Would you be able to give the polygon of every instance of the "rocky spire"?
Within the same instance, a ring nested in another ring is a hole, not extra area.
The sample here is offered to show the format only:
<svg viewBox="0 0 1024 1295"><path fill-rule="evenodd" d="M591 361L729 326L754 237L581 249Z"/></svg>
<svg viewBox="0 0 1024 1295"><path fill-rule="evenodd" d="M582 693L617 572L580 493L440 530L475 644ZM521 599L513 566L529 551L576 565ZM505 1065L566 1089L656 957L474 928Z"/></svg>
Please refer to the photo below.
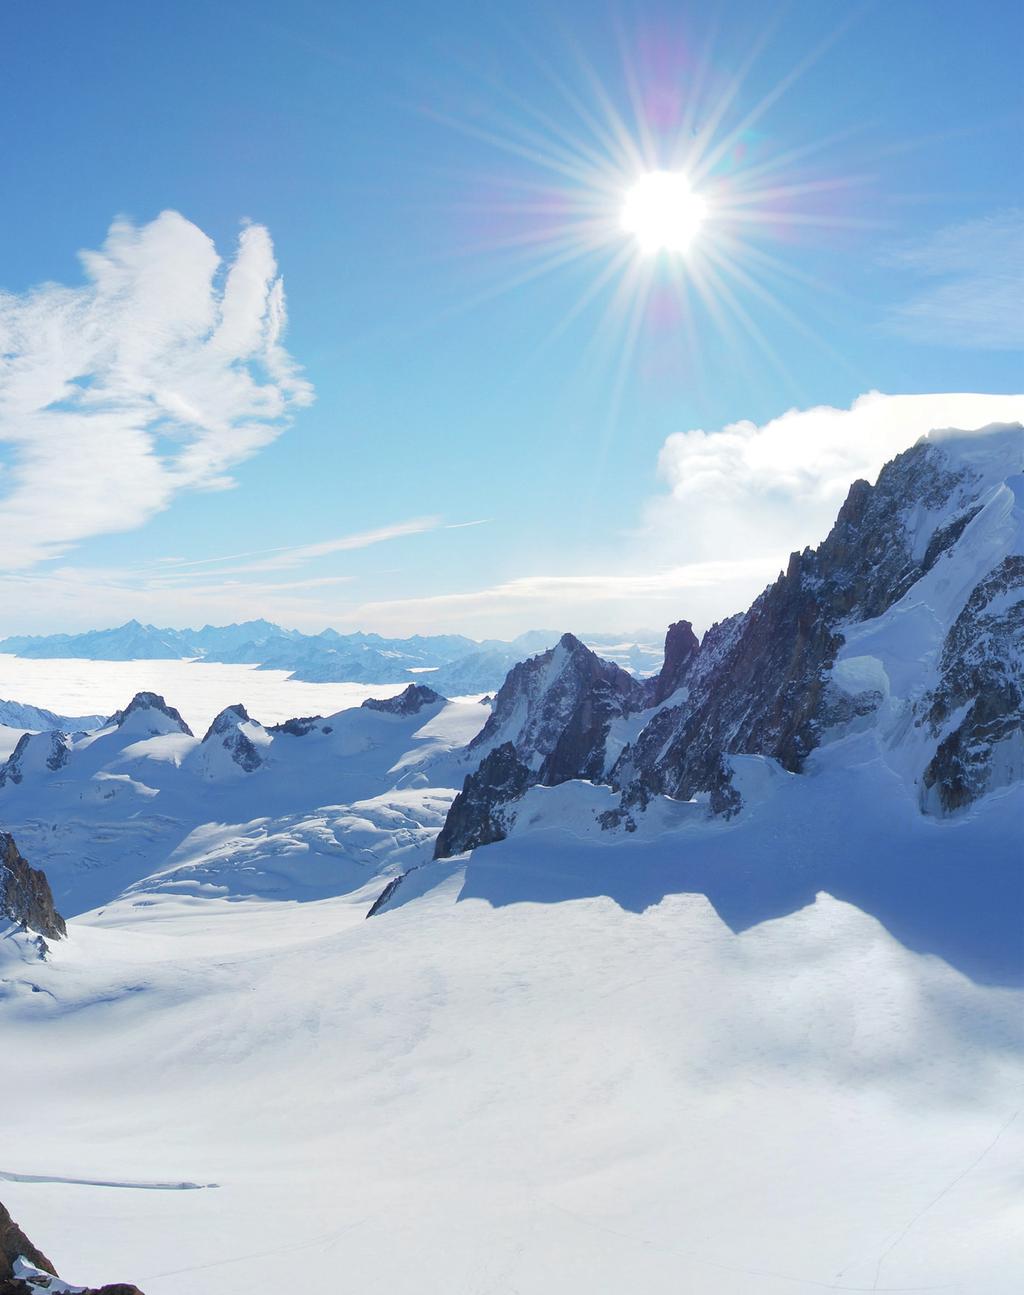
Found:
<svg viewBox="0 0 1024 1295"><path fill-rule="evenodd" d="M154 712L153 732L163 733L171 730L167 720L182 733L192 736L191 730L178 711L167 703L161 695L147 691L141 691L135 695L127 707L112 714L106 721L107 725L122 727L129 718L137 715L144 718L146 712ZM156 720L157 715L164 717L162 722Z"/></svg>

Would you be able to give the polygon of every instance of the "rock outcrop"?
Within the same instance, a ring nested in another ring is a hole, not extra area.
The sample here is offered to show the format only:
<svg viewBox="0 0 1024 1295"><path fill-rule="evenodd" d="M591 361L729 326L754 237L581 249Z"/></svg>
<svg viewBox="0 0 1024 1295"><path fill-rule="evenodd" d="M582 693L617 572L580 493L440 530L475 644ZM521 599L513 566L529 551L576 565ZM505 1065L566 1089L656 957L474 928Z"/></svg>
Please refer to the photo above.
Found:
<svg viewBox="0 0 1024 1295"><path fill-rule="evenodd" d="M469 745L468 756L482 759L478 769L466 777L462 792L456 797L435 848L435 857L443 857L504 838L511 822L504 808L533 784L554 785L576 778L601 779L607 764L607 742L612 722L644 708L646 685L613 663L605 661L568 632L549 650L514 666L497 695L485 726Z"/></svg>
<svg viewBox="0 0 1024 1295"><path fill-rule="evenodd" d="M5 1206L0 1202L0 1292L3 1292L2 1282L11 1280L14 1274L14 1266L18 1259L22 1258L35 1267L56 1276L56 1270L51 1262L29 1239L19 1226L14 1222Z"/></svg>
<svg viewBox="0 0 1024 1295"><path fill-rule="evenodd" d="M442 858L504 839L510 825L507 807L537 782L537 776L519 758L514 743L506 742L489 752L475 772L466 777L462 791L455 797L435 846L435 858Z"/></svg>
<svg viewBox="0 0 1024 1295"><path fill-rule="evenodd" d="M208 756L210 747L216 746L222 749L232 763L248 774L262 766L263 758L253 736L262 732L261 726L250 718L243 704L239 703L224 709L215 717L203 739L202 747L207 749L201 753ZM212 777L215 771L207 760L208 772Z"/></svg>
<svg viewBox="0 0 1024 1295"><path fill-rule="evenodd" d="M66 733L57 731L34 733L26 733L21 736L11 754L0 769L0 787L10 783L16 785L21 783L28 772L35 770L56 772L66 765L70 757L71 745Z"/></svg>
<svg viewBox="0 0 1024 1295"><path fill-rule="evenodd" d="M411 683L402 693L388 699L366 699L362 704L363 708L401 716L408 716L416 714L426 706L433 705L444 700L439 693L427 686Z"/></svg>
<svg viewBox="0 0 1024 1295"><path fill-rule="evenodd" d="M976 586L943 642L940 684L930 693L925 723L939 745L923 773L922 805L949 814L967 806L988 788L994 765L1002 764L1002 783L1024 777L1024 555L1010 555Z"/></svg>
<svg viewBox="0 0 1024 1295"><path fill-rule="evenodd" d="M169 705L159 694L147 691L143 691L136 694L127 707L112 714L106 721L106 725L121 727L134 716L144 730L149 730L154 735L165 733L175 729L191 737L193 733L175 707Z"/></svg>
<svg viewBox="0 0 1024 1295"><path fill-rule="evenodd" d="M5 918L45 938L58 939L65 937L67 933L64 919L55 909L53 898L46 876L41 870L33 869L20 854L13 838L8 833L0 832L0 917Z"/></svg>
<svg viewBox="0 0 1024 1295"><path fill-rule="evenodd" d="M875 486L855 481L828 537L817 549L792 554L787 568L745 614L710 628L687 669L688 697L671 711L658 713L613 769L612 783L624 791L624 805L643 804L651 794L661 793L686 800L704 791L728 813L737 805L728 788L728 754L770 755L789 771L798 772L826 729L844 716L832 712L828 677L844 638L844 626L878 617L900 600L959 539L978 510L971 470L948 461L941 445L924 439L883 468ZM928 530L928 513L954 518Z"/></svg>
<svg viewBox="0 0 1024 1295"><path fill-rule="evenodd" d="M491 717L468 751L482 760L455 800L436 847L439 856L503 838L515 818L514 802L526 786L580 779L606 782L620 794L619 807L601 815L602 826L632 825L654 795L705 800L712 813L730 816L741 807L730 756L766 756L796 774L827 735L862 721L882 705L889 684L881 660L865 658L881 686L848 691L833 679L838 656L853 628L882 619L919 585L943 610L961 586L960 600L932 617L947 617L937 683L921 702L919 691L903 698L892 730L926 729L932 744L917 766L922 809L954 813L993 787L1024 777L1024 558L1014 546L1021 527L1024 428L1010 425L974 434L938 433L924 439L883 467L875 485L855 481L827 538L816 548L792 554L786 569L745 612L712 626L699 642L686 620L669 627L662 671L643 685L566 635L553 650L514 667L497 696ZM932 647L921 647L921 679L927 684ZM623 746L615 752L608 736L616 719Z"/></svg>
<svg viewBox="0 0 1024 1295"><path fill-rule="evenodd" d="M99 1288L74 1286L60 1279L53 1264L29 1239L11 1217L7 1209L0 1202L0 1295L37 1295L41 1291L50 1290L56 1295L144 1295L137 1286L123 1283L110 1284Z"/></svg>
<svg viewBox="0 0 1024 1295"><path fill-rule="evenodd" d="M661 671L649 681L649 700L651 705L659 705L683 686L700 650L700 642L694 633L690 622L683 620L669 626L665 639L664 660Z"/></svg>

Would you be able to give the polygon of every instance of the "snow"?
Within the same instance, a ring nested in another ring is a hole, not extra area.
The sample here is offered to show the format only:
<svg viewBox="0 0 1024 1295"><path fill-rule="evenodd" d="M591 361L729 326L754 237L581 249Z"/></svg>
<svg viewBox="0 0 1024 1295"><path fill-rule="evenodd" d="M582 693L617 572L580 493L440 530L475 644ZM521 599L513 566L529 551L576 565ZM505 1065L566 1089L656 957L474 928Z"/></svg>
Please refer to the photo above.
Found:
<svg viewBox="0 0 1024 1295"><path fill-rule="evenodd" d="M602 898L493 907L479 899L454 903L461 877L450 869L447 883L396 911L365 922L366 893L301 906L159 896L143 909L124 902L73 922L71 938L29 973L40 993L4 989L2 1090L20 1119L5 1133L3 1169L39 1179L4 1183L5 1203L73 1281L131 1278L151 1295L252 1295L301 1270L331 1289L458 1295L492 1291L781 1293L803 1283L849 1290L931 1286L994 1295L1016 1291L1015 1257L1022 1211L1016 1182L1024 1129L1008 1121L1020 1103L1019 1001L1007 991L976 986L937 959L908 953L862 912L823 896L806 909L734 936L699 896L672 895L640 915ZM204 1191L152 1190L159 1184L219 1184ZM67 1179L126 1183L122 1188L82 1186Z"/></svg>
<svg viewBox="0 0 1024 1295"><path fill-rule="evenodd" d="M847 696L881 695L880 707L814 751L800 776L759 755L729 756L740 813L712 819L704 802L660 798L612 831L598 820L619 802L609 788L580 781L530 789L515 808L509 839L455 859L431 862L432 842L467 766L462 749L489 715L482 705L436 702L412 716L298 703L294 684L271 680L278 711L239 687L272 673L177 662L137 663L139 685L163 693L200 734L223 705L243 700L253 719L230 719L205 743L148 712L71 742L68 763L52 771L42 758L0 794L0 814L30 861L43 865L73 920L45 962L26 933L0 930L0 1093L11 1113L0 1158L5 1205L71 1281L133 1280L150 1295L250 1295L299 1277L312 1288L409 1295L622 1295L780 1295L796 1288L1007 1295L1019 1288L1024 1002L1021 744L1016 739L995 750L996 789L951 819L921 814L916 778L935 739L914 723L914 705L935 683L942 640L977 580L1021 540L1020 490L1004 471L1019 428L982 437L935 436L948 457L981 477L982 506L956 545L898 602L875 620L849 626L830 682ZM93 663L28 662L68 686L39 700L67 708ZM230 741L241 734L257 745L261 764L246 774L232 759ZM273 719L327 710L305 733L266 732ZM957 516L958 505L912 519L923 536ZM610 749L627 742L649 715L612 722ZM557 689L566 659L557 649L535 690ZM372 920L365 917L390 880L403 878ZM130 697L122 662L112 711ZM509 734L527 728L526 708L510 717Z"/></svg>
<svg viewBox="0 0 1024 1295"><path fill-rule="evenodd" d="M155 691L177 707L193 731L203 734L214 717L227 706L240 702L265 724L279 723L297 715L327 714L358 705L368 697L385 698L401 693L405 684L307 683L292 680L286 670L264 670L249 664L230 665L182 660L97 661L78 659L30 659L0 653L0 694L70 715L101 713L107 715L122 707L139 691Z"/></svg>
<svg viewBox="0 0 1024 1295"><path fill-rule="evenodd" d="M272 734L266 770L194 791L184 734L126 740L116 728L73 751L68 765L27 793L84 871L68 867L40 827L37 851L81 899L69 933L44 963L18 932L0 939L0 1091L19 1118L4 1131L4 1203L71 1281L134 1280L150 1295L251 1295L300 1270L327 1289L471 1295L481 1291L746 1295L819 1287L853 1291L940 1287L968 1295L1015 1292L1024 1124L1014 1118L1024 1077L1021 990L1010 985L1019 900L1007 851L1024 806L1020 788L987 798L958 822L923 818L871 731L843 738L816 752L802 778L761 757L731 757L745 805L736 820L708 819L705 805L657 798L632 831L601 832L596 817L614 803L609 789L577 781L526 793L510 839L456 860L430 862L431 843L449 803L458 743L487 712L442 704L405 718L361 708L330 717L304 735ZM83 804L81 779L128 772L167 803L162 819ZM365 915L389 878L410 869L391 902L370 922ZM125 847L143 830L154 833L154 848ZM57 813L61 780L75 812Z"/></svg>

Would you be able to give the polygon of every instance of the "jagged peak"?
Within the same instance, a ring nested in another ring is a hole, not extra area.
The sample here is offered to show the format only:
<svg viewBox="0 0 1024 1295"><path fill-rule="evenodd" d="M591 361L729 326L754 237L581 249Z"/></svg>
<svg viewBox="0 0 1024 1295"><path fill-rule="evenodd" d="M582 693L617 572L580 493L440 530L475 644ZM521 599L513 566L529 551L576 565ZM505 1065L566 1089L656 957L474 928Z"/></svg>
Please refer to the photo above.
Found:
<svg viewBox="0 0 1024 1295"><path fill-rule="evenodd" d="M161 695L148 691L140 691L123 710L116 711L105 721L108 726L122 727L129 716L146 711L155 711L161 713L173 722L181 732L189 736L193 736L192 731L176 708L169 705Z"/></svg>
<svg viewBox="0 0 1024 1295"><path fill-rule="evenodd" d="M26 773L32 769L56 771L66 765L70 756L70 742L67 734L57 729L38 733L23 733L9 757L0 767L0 788L10 783L17 784L21 783Z"/></svg>
<svg viewBox="0 0 1024 1295"><path fill-rule="evenodd" d="M683 683L701 648L701 644L693 630L692 623L686 620L680 620L670 625L666 633L663 665L653 684L652 704L658 705L678 689Z"/></svg>
<svg viewBox="0 0 1024 1295"><path fill-rule="evenodd" d="M203 739L204 743L212 738L222 734L242 723L253 722L246 709L242 703L237 703L224 708L212 721Z"/></svg>
<svg viewBox="0 0 1024 1295"><path fill-rule="evenodd" d="M416 714L425 707L445 700L440 694L426 685L416 684L409 684L402 693L390 698L382 699L367 698L362 704L362 708L396 715L408 716Z"/></svg>

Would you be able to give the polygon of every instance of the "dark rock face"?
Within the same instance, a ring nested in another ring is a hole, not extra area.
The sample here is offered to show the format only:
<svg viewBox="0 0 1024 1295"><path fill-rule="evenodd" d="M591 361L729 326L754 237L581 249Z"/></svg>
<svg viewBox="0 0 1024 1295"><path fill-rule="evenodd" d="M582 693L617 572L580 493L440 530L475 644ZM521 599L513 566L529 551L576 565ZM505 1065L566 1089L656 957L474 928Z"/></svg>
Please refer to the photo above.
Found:
<svg viewBox="0 0 1024 1295"><path fill-rule="evenodd" d="M240 724L252 722L244 706L240 703L226 708L215 717L203 739L203 744L218 743L228 751L233 761L246 772L253 772L262 765L263 759L256 745L240 728Z"/></svg>
<svg viewBox="0 0 1024 1295"><path fill-rule="evenodd" d="M884 467L875 486L855 481L828 537L817 549L792 554L787 570L756 600L748 612L712 627L686 665L687 701L658 715L612 770L612 784L624 790L624 805L641 804L658 792L686 800L703 791L728 814L738 803L723 756L746 753L772 756L789 771L799 771L827 724L837 717L828 713L827 677L843 639L839 628L843 621L875 618L899 600L964 530L975 510L968 502L955 522L935 534L923 557L915 558L902 514L911 500L931 509L943 506L968 484L966 473L949 471L938 447L922 441Z"/></svg>
<svg viewBox="0 0 1024 1295"><path fill-rule="evenodd" d="M301 737L309 733L321 720L322 716L313 716L311 717L298 717L289 719L279 724L270 726L267 731L272 734L277 734L281 733Z"/></svg>
<svg viewBox="0 0 1024 1295"><path fill-rule="evenodd" d="M57 1278L56 1269L47 1257L33 1244L18 1225L14 1222L6 1208L0 1202L0 1295L35 1295L51 1286L44 1275ZM136 1285L117 1283L97 1288L73 1287L63 1281L60 1288L72 1290L78 1295L144 1295ZM16 1275L15 1268L19 1260L38 1272L39 1276Z"/></svg>
<svg viewBox="0 0 1024 1295"><path fill-rule="evenodd" d="M572 634L564 634L555 647L513 667L499 691L485 726L468 747L470 754L488 752L476 772L467 777L462 792L453 803L438 842L435 857L443 857L504 838L512 821L504 808L533 784L554 785L576 778L596 780L605 776L607 738L612 720L643 708L646 685L613 663L601 659Z"/></svg>
<svg viewBox="0 0 1024 1295"><path fill-rule="evenodd" d="M641 709L644 703L644 684L618 666L599 657L572 634L564 634L556 646L513 667L496 696L490 717L469 748L470 752L486 750L505 741L513 741L520 758L538 771L545 766L541 781L563 781L568 778L595 776L611 718Z"/></svg>
<svg viewBox="0 0 1024 1295"><path fill-rule="evenodd" d="M388 883L366 914L366 918L370 918L379 913L390 900L398 889L400 885L409 873L416 871L415 867L395 877Z"/></svg>
<svg viewBox="0 0 1024 1295"><path fill-rule="evenodd" d="M38 754L40 764L51 772L56 772L67 764L70 757L70 744L67 735L62 732L55 731L44 733L26 733L22 735L10 756L0 769L0 787L10 783L16 785L23 781L26 767L31 763L35 766L35 759Z"/></svg>
<svg viewBox="0 0 1024 1295"><path fill-rule="evenodd" d="M691 622L683 620L670 625L666 635L663 666L660 672L651 682L650 704L659 705L683 685L700 649L700 643L693 631Z"/></svg>
<svg viewBox="0 0 1024 1295"><path fill-rule="evenodd" d="M377 699L367 699L362 704L363 708L401 716L408 716L416 714L426 706L432 705L445 699L432 689L423 685L411 684L401 693L394 697L381 700Z"/></svg>
<svg viewBox="0 0 1024 1295"><path fill-rule="evenodd" d="M923 775L925 807L931 802L941 813L951 813L968 805L987 789L997 751L1009 767L1010 776L1021 777L1024 767L1024 556L1009 556L977 585L945 639L941 662L941 681L930 697L925 722L939 744Z"/></svg>
<svg viewBox="0 0 1024 1295"><path fill-rule="evenodd" d="M496 698L492 715L468 751L490 756L467 779L438 841L439 856L502 838L516 815L512 801L530 784L552 785L573 778L607 781L620 795L620 806L601 815L604 827L636 827L634 813L658 794L680 799L705 798L711 813L729 816L741 808L729 756L747 754L771 757L789 771L798 773L827 730L869 716L884 700L877 688L850 697L830 677L848 625L883 615L958 544L980 510L979 477L971 466L958 466L937 441L923 440L882 468L876 484L855 481L824 543L791 556L787 568L746 612L712 626L699 644L688 621L669 627L661 673L643 686L566 635L554 650L514 667ZM978 798L994 778L1020 778L1024 761L1024 599L1010 595L1024 586L1024 558L1011 557L978 586L948 636L942 658L942 681L918 716L939 745L924 775L924 806L950 812ZM611 722L647 710L647 723L609 766L608 741Z"/></svg>
<svg viewBox="0 0 1024 1295"><path fill-rule="evenodd" d="M537 781L536 775L518 757L516 748L510 741L491 751L483 760L476 772L466 776L462 790L452 803L444 825L435 845L434 858L442 858L504 839L510 826L506 808Z"/></svg>
<svg viewBox="0 0 1024 1295"><path fill-rule="evenodd" d="M29 929L46 938L57 939L67 936L65 921L54 907L53 897L45 874L40 870L31 868L19 852L13 839L9 834L0 832L0 915Z"/></svg>
<svg viewBox="0 0 1024 1295"><path fill-rule="evenodd" d="M3 1282L8 1281L13 1277L13 1265L18 1258L24 1258L35 1267L56 1276L56 1270L47 1257L35 1247L18 1225L14 1222L6 1208L0 1202L0 1295L4 1291Z"/></svg>
<svg viewBox="0 0 1024 1295"><path fill-rule="evenodd" d="M192 736L192 732L176 708L168 705L162 696L151 692L144 691L135 695L127 707L114 713L106 720L107 725L122 726L128 717L139 712L156 711L171 719L182 733Z"/></svg>

